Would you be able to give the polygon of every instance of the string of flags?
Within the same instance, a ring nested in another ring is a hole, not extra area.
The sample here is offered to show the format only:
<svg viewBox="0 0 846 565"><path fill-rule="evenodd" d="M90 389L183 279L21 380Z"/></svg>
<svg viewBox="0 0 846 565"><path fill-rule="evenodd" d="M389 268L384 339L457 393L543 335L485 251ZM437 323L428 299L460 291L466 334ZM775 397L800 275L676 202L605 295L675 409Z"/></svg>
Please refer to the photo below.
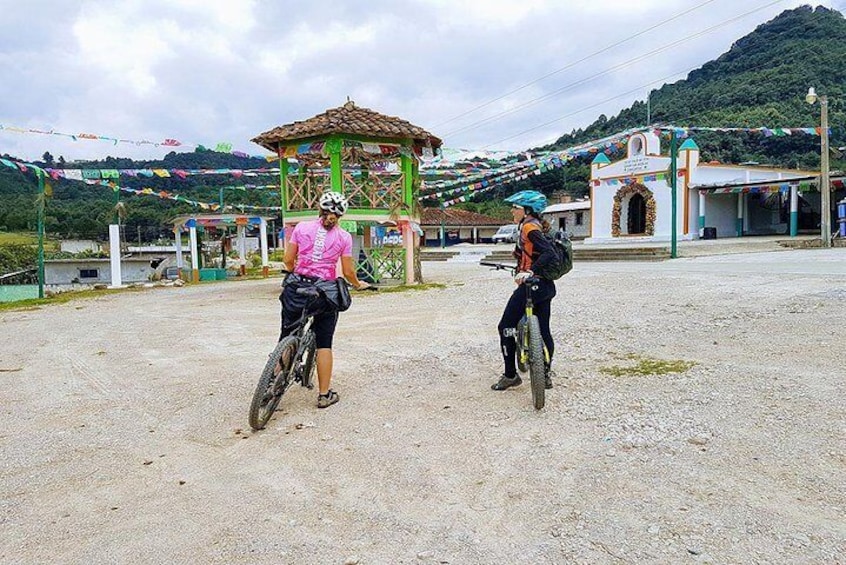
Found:
<svg viewBox="0 0 846 565"><path fill-rule="evenodd" d="M760 185L756 185L710 188L699 188L699 193L704 195L711 194L763 193L776 193L778 192L787 193L794 187L803 192L819 191L818 182L812 179L807 180L789 181ZM843 189L845 182L843 178L829 180L831 185L834 189Z"/></svg>
<svg viewBox="0 0 846 565"><path fill-rule="evenodd" d="M145 188L137 189L120 186L112 181L106 180L85 180L86 184L107 187L115 191L120 191L130 193L137 195L155 196L161 199L165 199L185 203L203 210L215 211L240 210L265 210L278 211L282 207L264 207L241 204L233 204L225 205L221 207L219 203L210 203L189 199L181 195L151 188Z"/></svg>
<svg viewBox="0 0 846 565"><path fill-rule="evenodd" d="M90 185L107 187L114 191L120 191L138 195L151 196L185 203L206 210L215 211L238 210L259 210L278 211L282 207L266 207L241 204L229 204L222 207L217 203L208 203L190 199L178 194L152 188L145 188L137 189L119 186L113 178L83 178L70 180L78 180ZM0 164L13 169L26 173L32 172L48 178L52 178L45 169L31 163L27 163L0 158ZM255 185L254 188L280 188L275 185ZM246 190L247 184L243 187L214 187L217 188ZM45 191L52 192L52 187L45 187Z"/></svg>
<svg viewBox="0 0 846 565"><path fill-rule="evenodd" d="M162 141L138 140L126 139L89 133L78 133L74 134L61 132L53 130L43 130L32 128L26 128L5 124L0 124L0 131L4 131L22 134L35 134L57 136L67 138L74 141L85 140L96 140L109 142L114 145L125 144L139 146L168 147L166 148L184 147L203 150L212 148L199 144L185 142L172 138L166 138ZM244 152L233 150L230 142L218 142L212 149L217 152L231 154L236 157L247 158L251 157L270 160L276 160L276 155L250 155Z"/></svg>
<svg viewBox="0 0 846 565"><path fill-rule="evenodd" d="M600 186L603 182L608 185L625 185L635 183L654 182L652 181L667 180L671 176L667 173L657 172L659 173L653 173L641 175L632 175L624 177L611 179L594 179L592 182L593 186ZM682 170L677 170L677 177L684 177L686 171Z"/></svg>
<svg viewBox="0 0 846 565"><path fill-rule="evenodd" d="M822 131L822 127L812 128L777 128L757 127L753 128L745 127L705 127L695 126L689 127L667 126L657 126L655 129L669 135L672 131L676 132L678 137L687 137L692 132L751 133L764 135L766 137L781 137L801 134L810 135L821 135ZM828 132L831 133L831 128L828 128Z"/></svg>
<svg viewBox="0 0 846 565"><path fill-rule="evenodd" d="M184 179L190 176L229 175L235 178L279 175L279 168L255 169L192 169L188 170L178 169L69 169L45 168L46 173L55 180L63 178L73 180L102 179L116 179L120 177L139 178L143 177L148 178L167 178L176 177Z"/></svg>

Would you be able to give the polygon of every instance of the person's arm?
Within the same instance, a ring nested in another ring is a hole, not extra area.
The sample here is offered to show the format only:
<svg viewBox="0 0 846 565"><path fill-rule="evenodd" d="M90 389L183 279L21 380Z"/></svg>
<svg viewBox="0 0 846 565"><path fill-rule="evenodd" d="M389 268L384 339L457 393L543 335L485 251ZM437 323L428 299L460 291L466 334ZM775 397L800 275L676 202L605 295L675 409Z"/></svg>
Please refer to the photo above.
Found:
<svg viewBox="0 0 846 565"><path fill-rule="evenodd" d="M286 270L293 273L295 268L298 250L298 244L289 241L285 247L285 252L283 260L284 265Z"/></svg>
<svg viewBox="0 0 846 565"><path fill-rule="evenodd" d="M357 289L361 290L370 286L368 283L361 281L357 278L355 266L351 256L342 256L341 259L342 272L345 279L349 282Z"/></svg>

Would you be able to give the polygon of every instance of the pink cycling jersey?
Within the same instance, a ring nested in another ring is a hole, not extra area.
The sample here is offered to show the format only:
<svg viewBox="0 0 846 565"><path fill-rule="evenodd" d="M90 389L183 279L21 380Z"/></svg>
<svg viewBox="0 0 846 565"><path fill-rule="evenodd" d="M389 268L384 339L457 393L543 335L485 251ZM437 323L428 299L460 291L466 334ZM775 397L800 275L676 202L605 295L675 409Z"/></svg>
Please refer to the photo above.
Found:
<svg viewBox="0 0 846 565"><path fill-rule="evenodd" d="M307 221L297 224L292 233L290 241L298 246L297 261L294 272L303 275L317 277L326 280L332 280L336 278L336 266L339 258L343 256L351 257L352 251L352 237L348 232L337 226L328 231L323 227L320 218L312 221Z"/></svg>

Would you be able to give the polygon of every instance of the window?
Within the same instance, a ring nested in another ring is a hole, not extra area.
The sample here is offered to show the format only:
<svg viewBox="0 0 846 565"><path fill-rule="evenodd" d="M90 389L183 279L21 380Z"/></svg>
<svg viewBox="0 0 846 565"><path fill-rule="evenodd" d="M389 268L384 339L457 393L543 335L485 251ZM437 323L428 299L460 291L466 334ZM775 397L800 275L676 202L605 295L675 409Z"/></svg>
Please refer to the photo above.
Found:
<svg viewBox="0 0 846 565"><path fill-rule="evenodd" d="M91 269L79 269L80 274L79 277L80 279L89 278L99 278L99 269L95 268Z"/></svg>
<svg viewBox="0 0 846 565"><path fill-rule="evenodd" d="M579 226L583 225L583 212L576 212L575 217L575 224Z"/></svg>
<svg viewBox="0 0 846 565"><path fill-rule="evenodd" d="M630 141L629 148L629 157L637 156L643 154L644 150L644 146L643 139L639 136L633 136Z"/></svg>

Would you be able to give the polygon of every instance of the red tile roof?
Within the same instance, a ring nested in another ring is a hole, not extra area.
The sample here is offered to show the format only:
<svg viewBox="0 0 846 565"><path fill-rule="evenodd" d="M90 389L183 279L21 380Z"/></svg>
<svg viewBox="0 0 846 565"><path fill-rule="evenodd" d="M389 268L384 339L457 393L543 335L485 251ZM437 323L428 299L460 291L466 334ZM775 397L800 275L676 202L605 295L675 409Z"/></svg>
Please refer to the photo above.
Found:
<svg viewBox="0 0 846 565"><path fill-rule="evenodd" d="M443 218L444 226L491 226L491 227L504 225L510 222L477 213L456 208L448 208L444 209L436 208L423 208L421 215L421 225L428 226L440 226Z"/></svg>
<svg viewBox="0 0 846 565"><path fill-rule="evenodd" d="M342 106L334 108L303 121L296 121L290 124L276 127L255 137L252 141L271 151L277 151L277 144L298 140L335 134L349 134L401 140L411 139L422 145L431 145L434 150L441 146L442 141L424 129L399 118L382 114L366 108L357 107L351 100Z"/></svg>

